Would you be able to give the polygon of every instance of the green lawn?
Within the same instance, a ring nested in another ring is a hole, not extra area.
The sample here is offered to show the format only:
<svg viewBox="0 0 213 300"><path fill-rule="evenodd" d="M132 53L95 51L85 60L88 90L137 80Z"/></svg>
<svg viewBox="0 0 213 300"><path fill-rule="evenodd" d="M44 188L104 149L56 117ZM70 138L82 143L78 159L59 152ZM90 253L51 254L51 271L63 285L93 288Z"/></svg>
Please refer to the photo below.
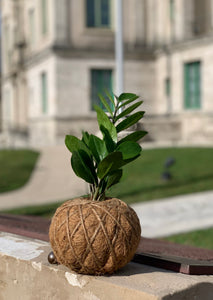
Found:
<svg viewBox="0 0 213 300"><path fill-rule="evenodd" d="M39 154L38 152L27 150L1 150L0 153L0 193L14 190L23 186L28 180L31 174L34 167Z"/></svg>
<svg viewBox="0 0 213 300"><path fill-rule="evenodd" d="M209 249L213 250L213 228L209 228L209 229L195 231L182 234L178 234L164 239L168 241L180 244L188 245L197 247Z"/></svg>
<svg viewBox="0 0 213 300"><path fill-rule="evenodd" d="M116 186L111 189L110 194L119 198L128 203L132 203L168 197L182 194L193 193L213 189L213 148L169 148L165 149L160 149L144 150L141 157L131 164L126 166L123 180ZM164 162L169 157L173 157L175 160L175 164L169 168L173 178L169 181L162 180L162 173L164 170Z"/></svg>

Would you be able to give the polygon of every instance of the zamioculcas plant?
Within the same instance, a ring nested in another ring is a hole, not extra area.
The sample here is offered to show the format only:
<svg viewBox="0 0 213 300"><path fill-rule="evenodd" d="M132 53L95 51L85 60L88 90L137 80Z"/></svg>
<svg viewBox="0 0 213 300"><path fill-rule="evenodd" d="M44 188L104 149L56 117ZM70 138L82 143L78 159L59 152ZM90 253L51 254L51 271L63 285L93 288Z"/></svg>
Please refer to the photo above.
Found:
<svg viewBox="0 0 213 300"><path fill-rule="evenodd" d="M106 191L111 187L119 182L122 176L124 166L133 161L140 156L142 150L138 142L148 132L142 131L131 132L126 130L139 121L144 115L143 111L134 112L142 103L136 94L128 93L124 93L114 99L111 95L107 93L110 105L102 95L99 95L100 100L106 112L100 107L95 104L94 108L97 114L97 119L102 136L102 138L83 131L81 139L71 135L67 135L65 139L65 143L67 147L72 154L71 159L71 165L75 174L87 182L90 188L90 195L86 198L79 198L67 201L62 206L58 208L52 220L49 233L52 248L57 261L67 266L77 272L87 274L97 274L112 273L130 261L135 252L140 240L141 229L139 221L135 212L126 204L119 199L106 197ZM127 131L125 136L121 135L123 131Z"/></svg>

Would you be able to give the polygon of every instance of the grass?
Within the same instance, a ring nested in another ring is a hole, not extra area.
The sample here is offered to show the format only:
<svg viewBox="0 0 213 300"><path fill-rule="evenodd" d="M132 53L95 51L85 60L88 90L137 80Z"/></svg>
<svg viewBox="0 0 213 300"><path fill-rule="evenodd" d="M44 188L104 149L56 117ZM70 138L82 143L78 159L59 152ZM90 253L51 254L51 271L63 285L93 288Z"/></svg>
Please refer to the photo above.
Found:
<svg viewBox="0 0 213 300"><path fill-rule="evenodd" d="M16 208L8 210L5 210L2 212L6 213L18 215L25 215L38 216L48 218L52 217L52 216L55 212L55 211L64 201L55 203L39 205L33 206L29 206L18 208Z"/></svg>
<svg viewBox="0 0 213 300"><path fill-rule="evenodd" d="M179 244L189 245L192 246L209 249L213 250L213 228L209 228L204 230L199 230L181 234L179 234L165 238L163 239L165 240Z"/></svg>
<svg viewBox="0 0 213 300"><path fill-rule="evenodd" d="M23 186L28 180L31 174L37 160L39 153L34 151L28 150L1 150L0 153L0 193L11 191L19 188Z"/></svg>
<svg viewBox="0 0 213 300"><path fill-rule="evenodd" d="M178 195L199 192L213 189L213 148L167 148L165 149L160 149L144 150L141 157L131 164L127 165L125 168L123 179L119 184L111 189L110 194L119 198L128 203L133 203L145 201ZM173 157L175 161L174 165L169 168L173 178L169 181L162 180L162 173L164 170L164 163L168 157Z"/></svg>

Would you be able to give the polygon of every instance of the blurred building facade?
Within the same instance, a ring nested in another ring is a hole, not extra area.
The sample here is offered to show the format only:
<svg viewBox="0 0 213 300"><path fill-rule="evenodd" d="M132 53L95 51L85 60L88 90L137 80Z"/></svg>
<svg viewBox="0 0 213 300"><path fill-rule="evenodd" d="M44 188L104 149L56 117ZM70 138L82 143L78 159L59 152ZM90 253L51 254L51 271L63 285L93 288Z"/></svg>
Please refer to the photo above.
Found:
<svg viewBox="0 0 213 300"><path fill-rule="evenodd" d="M91 106L97 101L97 93L106 88L113 91L115 84L115 56L114 51L115 19L114 0L2 0L1 6L2 20L2 124L3 130L1 141L8 145L21 145L38 146L63 142L65 134L80 134L81 130L96 131L97 127L95 119L96 115ZM138 93L144 101L143 109L147 112L142 125L138 125L149 131L148 140L160 142L167 141L189 143L213 143L213 0L123 0L124 38L124 91Z"/></svg>

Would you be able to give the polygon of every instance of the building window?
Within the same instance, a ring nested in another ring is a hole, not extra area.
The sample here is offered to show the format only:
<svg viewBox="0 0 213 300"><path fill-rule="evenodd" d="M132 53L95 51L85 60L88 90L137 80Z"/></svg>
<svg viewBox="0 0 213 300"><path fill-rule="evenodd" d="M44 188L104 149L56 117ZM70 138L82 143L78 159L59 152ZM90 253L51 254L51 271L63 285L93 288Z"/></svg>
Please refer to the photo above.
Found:
<svg viewBox="0 0 213 300"><path fill-rule="evenodd" d="M99 70L94 69L92 70L91 71L91 102L92 110L94 110L93 106L94 104L98 105L103 109L105 109L99 99L98 95L100 94L104 95L106 91L106 90L112 95L113 95L112 80L112 70ZM111 105L111 103L109 100L109 104Z"/></svg>
<svg viewBox="0 0 213 300"><path fill-rule="evenodd" d="M165 93L167 97L170 97L171 91L171 82L170 78L166 78L165 81Z"/></svg>
<svg viewBox="0 0 213 300"><path fill-rule="evenodd" d="M29 37L30 45L33 46L34 46L35 42L35 13L34 9L30 9L29 12Z"/></svg>
<svg viewBox="0 0 213 300"><path fill-rule="evenodd" d="M86 0L86 23L87 27L110 27L110 0Z"/></svg>
<svg viewBox="0 0 213 300"><path fill-rule="evenodd" d="M175 5L174 0L169 0L169 6L170 20L172 23L174 21L175 9Z"/></svg>
<svg viewBox="0 0 213 300"><path fill-rule="evenodd" d="M41 91L42 107L42 113L47 113L48 109L48 100L47 83L47 75L44 71L41 75Z"/></svg>
<svg viewBox="0 0 213 300"><path fill-rule="evenodd" d="M48 30L48 14L47 1L49 0L41 0L41 27L42 35L46 35Z"/></svg>
<svg viewBox="0 0 213 300"><path fill-rule="evenodd" d="M198 62L193 62L184 64L184 104L185 108L194 109L199 109L201 106L201 65L200 61L196 61Z"/></svg>

